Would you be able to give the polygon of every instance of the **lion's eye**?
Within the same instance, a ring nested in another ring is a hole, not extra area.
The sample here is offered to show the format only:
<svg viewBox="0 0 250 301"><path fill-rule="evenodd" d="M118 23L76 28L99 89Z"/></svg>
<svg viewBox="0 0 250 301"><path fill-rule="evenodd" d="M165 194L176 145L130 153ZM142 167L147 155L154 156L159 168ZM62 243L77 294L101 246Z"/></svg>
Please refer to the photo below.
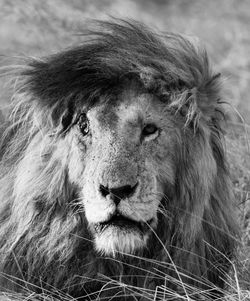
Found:
<svg viewBox="0 0 250 301"><path fill-rule="evenodd" d="M87 135L89 131L89 122L87 118L86 114L81 114L78 121L78 126L80 130L83 135Z"/></svg>
<svg viewBox="0 0 250 301"><path fill-rule="evenodd" d="M147 124L143 129L142 134L143 136L147 136L152 135L158 133L158 128L153 124Z"/></svg>

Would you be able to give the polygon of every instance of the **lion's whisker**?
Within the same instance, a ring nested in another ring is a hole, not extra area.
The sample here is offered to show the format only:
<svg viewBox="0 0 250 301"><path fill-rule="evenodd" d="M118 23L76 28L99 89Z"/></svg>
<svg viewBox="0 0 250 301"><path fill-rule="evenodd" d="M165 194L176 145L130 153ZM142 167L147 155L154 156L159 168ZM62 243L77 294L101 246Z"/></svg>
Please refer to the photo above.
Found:
<svg viewBox="0 0 250 301"><path fill-rule="evenodd" d="M177 210L187 214L198 219L222 232L223 233L229 235L232 239L237 241L238 243L239 241L239 239L234 235L232 235L226 231L222 228L219 227L208 221L201 216L197 215L199 214L194 214L194 213L189 211L184 208L180 207L175 204L173 206L171 203L171 207L177 209ZM166 213L168 212L167 208L162 209L159 206L158 211L163 214L167 217L169 216ZM169 201L168 197L163 193L159 192L154 192L154 194L160 195L165 199ZM162 210L166 210L165 212Z"/></svg>

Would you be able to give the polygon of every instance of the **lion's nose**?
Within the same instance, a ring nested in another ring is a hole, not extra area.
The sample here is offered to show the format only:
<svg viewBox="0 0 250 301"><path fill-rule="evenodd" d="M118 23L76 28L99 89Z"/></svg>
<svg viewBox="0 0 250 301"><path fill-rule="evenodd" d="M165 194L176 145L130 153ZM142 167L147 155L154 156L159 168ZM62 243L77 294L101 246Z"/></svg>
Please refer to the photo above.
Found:
<svg viewBox="0 0 250 301"><path fill-rule="evenodd" d="M131 197L134 193L138 185L138 183L137 182L134 186L128 185L123 186L115 188L106 187L102 185L100 185L100 191L103 197L107 197L109 195L115 203L117 206L121 200L127 198Z"/></svg>

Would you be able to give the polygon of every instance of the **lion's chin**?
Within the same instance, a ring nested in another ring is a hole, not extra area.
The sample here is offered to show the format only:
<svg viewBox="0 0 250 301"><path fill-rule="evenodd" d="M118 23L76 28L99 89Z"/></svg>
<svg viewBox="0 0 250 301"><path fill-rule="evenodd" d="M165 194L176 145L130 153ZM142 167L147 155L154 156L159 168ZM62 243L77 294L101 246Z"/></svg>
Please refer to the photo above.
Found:
<svg viewBox="0 0 250 301"><path fill-rule="evenodd" d="M148 233L143 233L139 231L135 230L118 227L111 225L103 230L101 233L95 233L95 245L96 251L100 252L101 254L115 257L119 254L123 255L128 254L132 254L139 250L140 250L146 247L147 242L149 235Z"/></svg>

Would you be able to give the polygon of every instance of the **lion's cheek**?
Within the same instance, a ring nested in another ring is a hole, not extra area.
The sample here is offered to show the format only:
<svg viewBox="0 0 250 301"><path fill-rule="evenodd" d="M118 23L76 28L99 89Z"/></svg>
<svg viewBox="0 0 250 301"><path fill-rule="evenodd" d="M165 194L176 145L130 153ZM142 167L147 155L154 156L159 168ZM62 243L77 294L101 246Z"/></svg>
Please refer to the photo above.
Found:
<svg viewBox="0 0 250 301"><path fill-rule="evenodd" d="M165 183L174 184L176 171L175 170L175 157L176 155L172 145L173 143L169 137L166 137L166 134L162 134L161 137L155 144L147 155L148 161L147 159L146 164L150 164L151 171L152 170L155 174L155 178L157 178L158 182L162 183ZM167 145L168 147L165 146ZM159 187L159 183L158 184Z"/></svg>
<svg viewBox="0 0 250 301"><path fill-rule="evenodd" d="M126 202L121 202L119 209L121 213L125 216L127 216L131 219L137 221L147 222L153 219L155 220L157 219L157 215L158 207L160 202L161 201L156 198L151 197L148 201L141 201L140 199L134 200L130 200Z"/></svg>
<svg viewBox="0 0 250 301"><path fill-rule="evenodd" d="M109 219L111 215L115 212L115 204L109 202L105 202L105 200L99 201L89 198L84 200L85 216L86 217L89 224L93 224L103 222Z"/></svg>

